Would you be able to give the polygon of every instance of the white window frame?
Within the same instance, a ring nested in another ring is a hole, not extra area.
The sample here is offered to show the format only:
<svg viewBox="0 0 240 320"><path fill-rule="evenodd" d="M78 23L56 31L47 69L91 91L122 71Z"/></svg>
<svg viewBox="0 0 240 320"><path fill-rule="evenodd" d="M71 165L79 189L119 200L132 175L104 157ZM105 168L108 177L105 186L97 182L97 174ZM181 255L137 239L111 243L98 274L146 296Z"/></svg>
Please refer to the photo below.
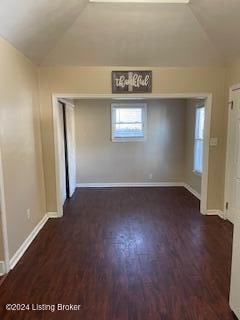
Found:
<svg viewBox="0 0 240 320"><path fill-rule="evenodd" d="M123 103L125 104L117 103L112 103L111 106L111 141L114 142L139 142L144 141L146 140L147 126L147 104L145 103ZM118 108L141 108L142 110L142 115L143 133L143 137L123 137L125 138L118 137L114 137L115 119L115 110Z"/></svg>
<svg viewBox="0 0 240 320"><path fill-rule="evenodd" d="M196 138L196 134L197 116L197 110L203 108L204 110L204 112L206 112L204 104L200 104L196 106L195 111L195 120L194 133L194 137L193 154L193 173L194 173L199 176L202 176L203 172L203 168L202 167L202 171L197 170L195 167L195 150L196 142L198 141L202 141L203 143L203 151L201 152L204 152L204 134L202 139L200 139ZM205 121L206 115L205 113L204 121ZM203 165L204 167L204 158L203 161ZM204 157L204 154L202 154L202 157ZM204 127L205 129L205 126Z"/></svg>

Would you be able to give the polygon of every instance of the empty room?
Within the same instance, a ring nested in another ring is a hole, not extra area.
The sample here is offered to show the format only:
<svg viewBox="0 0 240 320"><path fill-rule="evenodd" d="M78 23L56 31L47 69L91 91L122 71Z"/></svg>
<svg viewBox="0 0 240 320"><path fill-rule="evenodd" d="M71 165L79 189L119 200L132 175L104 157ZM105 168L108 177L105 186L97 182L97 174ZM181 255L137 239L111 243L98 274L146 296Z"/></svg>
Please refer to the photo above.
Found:
<svg viewBox="0 0 240 320"><path fill-rule="evenodd" d="M203 144L205 100L183 99L120 100L98 99L94 100L75 100L74 104L75 132L75 139L76 183L77 187L162 187L166 186L173 187L184 186L192 191L199 200L201 196L201 176L203 169Z"/></svg>
<svg viewBox="0 0 240 320"><path fill-rule="evenodd" d="M7 319L160 320L225 320L240 319L240 153L239 114L240 106L240 43L237 39L237 32L240 28L240 0L234 0L143 0L68 0L10 1L2 0L0 8L0 259L0 319Z"/></svg>

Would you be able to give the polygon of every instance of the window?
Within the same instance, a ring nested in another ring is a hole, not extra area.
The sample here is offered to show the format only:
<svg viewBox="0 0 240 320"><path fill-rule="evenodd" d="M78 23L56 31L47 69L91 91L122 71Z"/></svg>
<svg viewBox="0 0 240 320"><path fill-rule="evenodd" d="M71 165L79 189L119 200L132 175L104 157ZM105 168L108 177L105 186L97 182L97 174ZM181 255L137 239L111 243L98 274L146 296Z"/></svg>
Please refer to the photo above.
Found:
<svg viewBox="0 0 240 320"><path fill-rule="evenodd" d="M203 168L203 155L204 135L204 124L205 114L205 110L204 106L201 106L196 108L195 123L195 130L194 149L194 172L199 173L197 174L202 174Z"/></svg>
<svg viewBox="0 0 240 320"><path fill-rule="evenodd" d="M143 141L145 138L146 108L146 104L112 104L112 141Z"/></svg>

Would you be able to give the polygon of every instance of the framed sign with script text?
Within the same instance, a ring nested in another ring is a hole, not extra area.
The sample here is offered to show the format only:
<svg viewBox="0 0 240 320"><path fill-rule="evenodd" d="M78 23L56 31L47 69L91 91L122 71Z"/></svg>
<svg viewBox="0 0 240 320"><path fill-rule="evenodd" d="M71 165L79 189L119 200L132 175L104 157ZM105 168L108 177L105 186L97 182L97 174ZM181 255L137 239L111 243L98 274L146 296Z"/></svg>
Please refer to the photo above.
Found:
<svg viewBox="0 0 240 320"><path fill-rule="evenodd" d="M152 71L112 71L112 93L151 93L152 91Z"/></svg>

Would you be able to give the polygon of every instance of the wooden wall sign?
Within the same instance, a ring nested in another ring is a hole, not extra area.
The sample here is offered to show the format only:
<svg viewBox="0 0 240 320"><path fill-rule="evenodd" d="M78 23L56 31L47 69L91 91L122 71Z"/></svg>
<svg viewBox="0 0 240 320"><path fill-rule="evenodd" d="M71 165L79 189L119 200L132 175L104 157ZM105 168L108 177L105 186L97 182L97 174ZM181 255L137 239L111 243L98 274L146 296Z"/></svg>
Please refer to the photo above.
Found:
<svg viewBox="0 0 240 320"><path fill-rule="evenodd" d="M112 71L112 93L151 93L152 91L152 71Z"/></svg>

